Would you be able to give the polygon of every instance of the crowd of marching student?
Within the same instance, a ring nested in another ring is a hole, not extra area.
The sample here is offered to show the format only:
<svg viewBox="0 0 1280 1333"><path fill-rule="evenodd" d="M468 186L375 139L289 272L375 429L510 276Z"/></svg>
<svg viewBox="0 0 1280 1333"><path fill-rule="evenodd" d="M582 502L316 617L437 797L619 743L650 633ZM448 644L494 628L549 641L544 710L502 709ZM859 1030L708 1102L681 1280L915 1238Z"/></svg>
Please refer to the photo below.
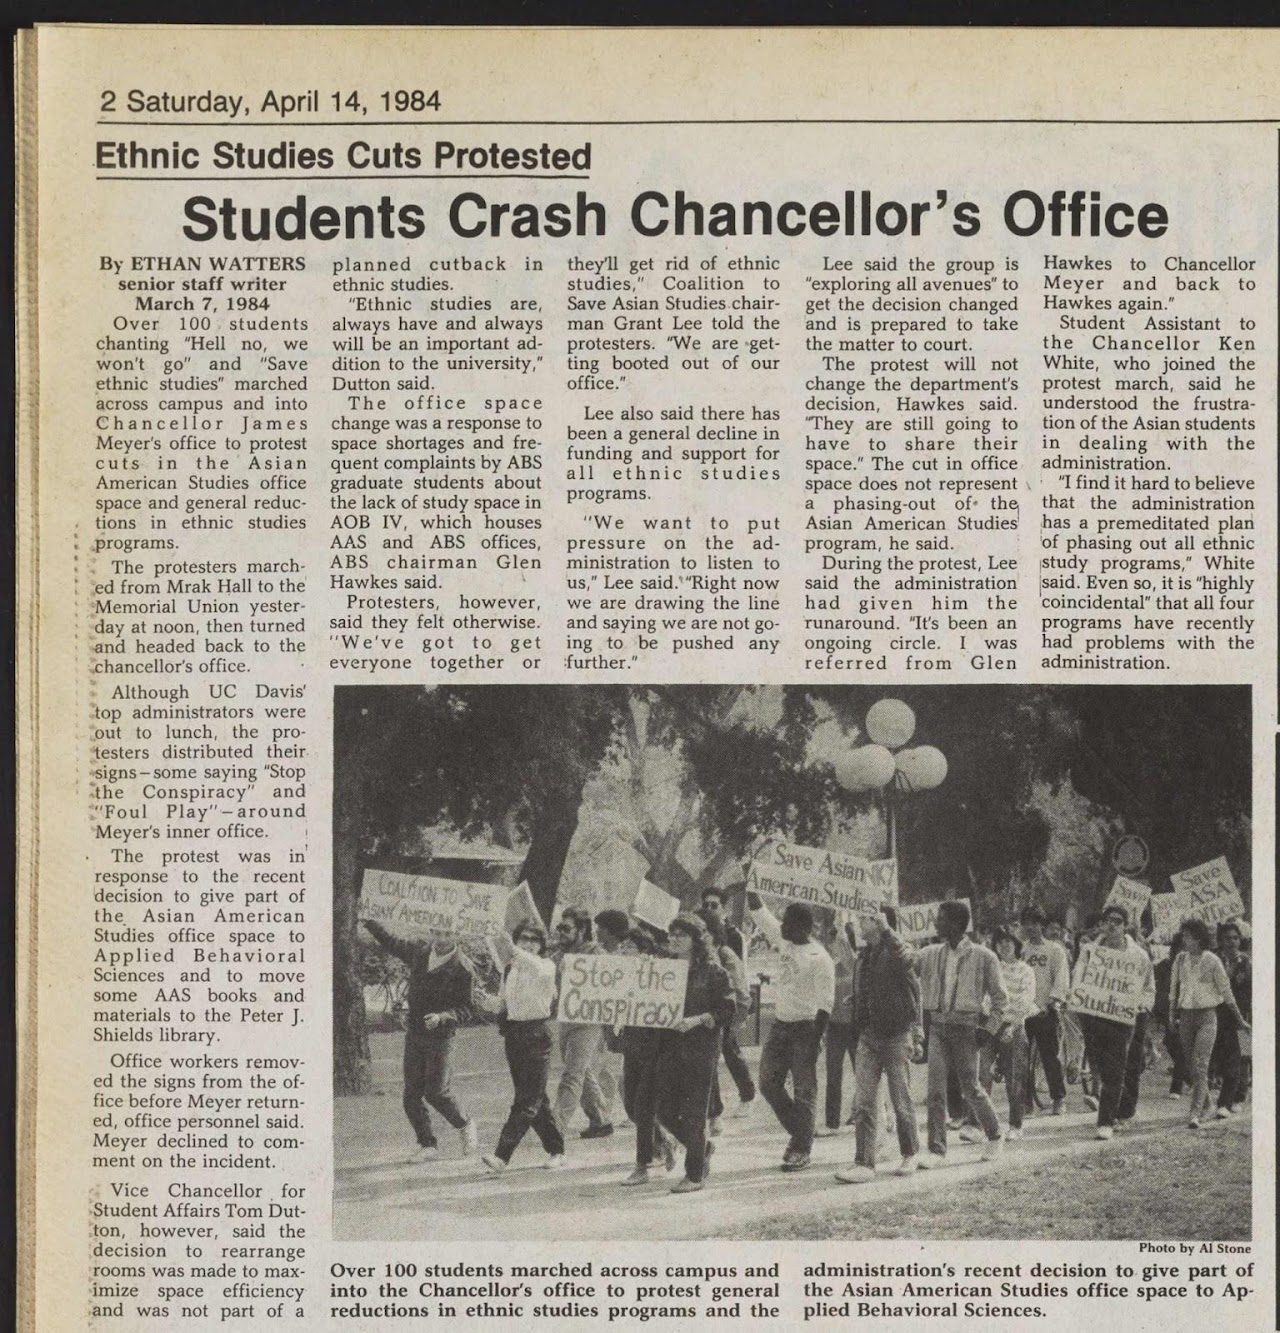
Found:
<svg viewBox="0 0 1280 1333"><path fill-rule="evenodd" d="M1021 1135L1031 1102L1028 1071L1033 1046L1048 1084L1047 1115L1064 1114L1068 1086L1060 1053L1063 1022L1078 1023L1096 1088L1086 1099L1099 1139L1108 1139L1134 1119L1150 1040L1159 1026L1172 1063L1171 1098L1190 1090L1189 1125L1232 1115L1247 1092L1240 1036L1249 1031L1250 969L1244 933L1236 922L1212 929L1190 918L1158 964L1123 907L1110 903L1075 939L1033 906L1023 912L1018 932L1002 925L983 943L972 935L968 904L949 900L938 907L935 940L917 948L902 940L892 906L823 928L807 905L789 903L779 919L755 894L747 893L750 917L771 948L772 1019L760 1058L757 1085L739 1047L739 1029L750 1008L746 940L726 916L723 894L709 889L698 912L681 912L663 933L618 911L565 910L552 939L531 919L494 943L502 969L501 994L487 1007L499 1022L513 1089L512 1106L493 1148L480 1158L491 1173L503 1172L531 1129L553 1169L565 1163L567 1129L580 1106L586 1116L585 1139L613 1136L617 1054L621 1056L621 1101L635 1137L634 1165L620 1184L638 1187L684 1167L671 1192L698 1192L709 1178L723 1117L750 1115L759 1097L768 1104L787 1136L780 1170L797 1173L811 1166L814 1140L843 1130L843 1068L852 1066L855 1160L835 1173L847 1184L875 1179L882 1124L896 1129L900 1176L928 1169L947 1153L949 1130L980 1144L986 1162ZM475 1007L473 976L454 940L422 944L401 939L374 922L364 922L372 937L409 966L403 1104L423 1161L440 1157L431 1111L460 1133L464 1156L479 1151L477 1127L451 1090L452 1041ZM555 1022L560 957L596 953L646 953L689 960L683 1015L671 1029ZM1135 1021L1066 1011L1073 983L1096 950L1118 950L1134 958L1141 992ZM922 1146L912 1097L910 1065L927 1066L926 1127ZM1003 1126L990 1094L997 1075L1003 1081L1008 1106ZM826 1086L822 1120L817 1115L818 1065L825 1047ZM555 1041L563 1068L553 1096L548 1090ZM721 1066L733 1083L732 1108L725 1103ZM1216 1113L1210 1105L1214 1080L1220 1088Z"/></svg>

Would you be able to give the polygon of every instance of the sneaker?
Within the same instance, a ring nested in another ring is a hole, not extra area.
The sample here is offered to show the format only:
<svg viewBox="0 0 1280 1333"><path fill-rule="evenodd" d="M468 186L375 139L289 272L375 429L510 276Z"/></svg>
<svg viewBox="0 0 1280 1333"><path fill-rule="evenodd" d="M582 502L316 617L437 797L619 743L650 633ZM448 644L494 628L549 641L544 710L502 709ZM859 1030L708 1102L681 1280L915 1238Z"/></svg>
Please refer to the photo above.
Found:
<svg viewBox="0 0 1280 1333"><path fill-rule="evenodd" d="M435 1145L420 1146L412 1153L410 1160L416 1162L432 1162L441 1159L441 1150Z"/></svg>
<svg viewBox="0 0 1280 1333"><path fill-rule="evenodd" d="M920 1155L912 1160L916 1161L916 1170L927 1171L932 1169L944 1159L941 1154L936 1154L931 1151Z"/></svg>
<svg viewBox="0 0 1280 1333"><path fill-rule="evenodd" d="M1005 1139L1009 1141L1017 1141L1021 1139L1023 1133L1021 1127L1010 1127L1006 1132Z"/></svg>
<svg viewBox="0 0 1280 1333"><path fill-rule="evenodd" d="M706 1145L702 1178L705 1183L711 1172L711 1163L714 1153L716 1145L709 1141Z"/></svg>
<svg viewBox="0 0 1280 1333"><path fill-rule="evenodd" d="M1188 1128L1194 1130L1199 1130L1201 1127L1201 1120L1197 1117L1193 1117L1188 1120Z"/></svg>
<svg viewBox="0 0 1280 1333"><path fill-rule="evenodd" d="M840 1169L835 1172L835 1178L840 1182L853 1184L870 1182L875 1179L876 1175L874 1168L856 1163Z"/></svg>
<svg viewBox="0 0 1280 1333"><path fill-rule="evenodd" d="M701 1191L704 1187L703 1181L695 1181L685 1177L674 1185L670 1187L670 1192L674 1194L681 1194L691 1192Z"/></svg>
<svg viewBox="0 0 1280 1333"><path fill-rule="evenodd" d="M1110 1140L1113 1136L1114 1131L1113 1126L1105 1125L1103 1126L1098 1126L1095 1132L1095 1138L1101 1140Z"/></svg>
<svg viewBox="0 0 1280 1333"><path fill-rule="evenodd" d="M636 1166L630 1174L619 1183L624 1187L640 1186L648 1183L650 1179L649 1167Z"/></svg>
<svg viewBox="0 0 1280 1333"><path fill-rule="evenodd" d="M1117 1117L1114 1127L1117 1132L1123 1132L1131 1128L1133 1120L1133 1115L1126 1117Z"/></svg>
<svg viewBox="0 0 1280 1333"><path fill-rule="evenodd" d="M495 1154L482 1154L481 1161L488 1171L493 1174L500 1174L508 1169L508 1163Z"/></svg>
<svg viewBox="0 0 1280 1333"><path fill-rule="evenodd" d="M581 1131L579 1137L586 1140L604 1138L614 1135L614 1127L611 1122L597 1125L591 1125Z"/></svg>
<svg viewBox="0 0 1280 1333"><path fill-rule="evenodd" d="M549 1154L543 1165L543 1169L550 1170L556 1170L562 1168L565 1164L565 1153Z"/></svg>
<svg viewBox="0 0 1280 1333"><path fill-rule="evenodd" d="M462 1141L462 1153L463 1157L473 1155L478 1149L478 1131L474 1119L470 1119L459 1130Z"/></svg>
<svg viewBox="0 0 1280 1333"><path fill-rule="evenodd" d="M979 1129L975 1127L966 1125L961 1128L958 1135L961 1142L972 1144L985 1141L986 1135Z"/></svg>
<svg viewBox="0 0 1280 1333"><path fill-rule="evenodd" d="M1085 1093L1082 1098L1085 1105L1086 1109L1092 1112L1096 1112L1098 1108L1098 1101L1096 1097Z"/></svg>
<svg viewBox="0 0 1280 1333"><path fill-rule="evenodd" d="M785 1156L781 1165L782 1170L788 1172L797 1172L809 1168L811 1164L811 1155L807 1152L788 1152Z"/></svg>
<svg viewBox="0 0 1280 1333"><path fill-rule="evenodd" d="M966 1124L965 1118L960 1117L955 1117L947 1121L948 1128L953 1131L961 1130Z"/></svg>
<svg viewBox="0 0 1280 1333"><path fill-rule="evenodd" d="M756 1101L754 1097L746 1100L740 1100L735 1108L726 1114L732 1118L747 1118L751 1116L755 1109Z"/></svg>
<svg viewBox="0 0 1280 1333"><path fill-rule="evenodd" d="M1234 1114L1232 1108L1225 1106L1217 1107L1214 1118L1220 1120L1229 1119Z"/></svg>
<svg viewBox="0 0 1280 1333"><path fill-rule="evenodd" d="M663 1141L662 1150L665 1170L669 1173L673 1172L677 1165L678 1156L676 1144L673 1138L668 1135Z"/></svg>
<svg viewBox="0 0 1280 1333"><path fill-rule="evenodd" d="M708 1129L708 1135L712 1138L718 1137L722 1134L723 1130L720 1117L714 1117L709 1120Z"/></svg>
<svg viewBox="0 0 1280 1333"><path fill-rule="evenodd" d="M1052 1116L1062 1116L1065 1112L1065 1097L1055 1099L1049 1109L1048 1114Z"/></svg>
<svg viewBox="0 0 1280 1333"><path fill-rule="evenodd" d="M1004 1138L998 1137L994 1139L988 1139L981 1155L981 1161L990 1162L998 1160L1002 1154L1004 1146Z"/></svg>
<svg viewBox="0 0 1280 1333"><path fill-rule="evenodd" d="M917 1155L903 1157L893 1174L903 1177L911 1176L919 1169L929 1169L923 1160Z"/></svg>
<svg viewBox="0 0 1280 1333"><path fill-rule="evenodd" d="M1167 1099L1172 1100L1181 1100L1183 1095L1181 1091L1177 1091L1171 1090L1167 1095Z"/></svg>
<svg viewBox="0 0 1280 1333"><path fill-rule="evenodd" d="M840 1131L839 1127L833 1127L825 1125L816 1126L814 1133L816 1138L832 1137L837 1135Z"/></svg>

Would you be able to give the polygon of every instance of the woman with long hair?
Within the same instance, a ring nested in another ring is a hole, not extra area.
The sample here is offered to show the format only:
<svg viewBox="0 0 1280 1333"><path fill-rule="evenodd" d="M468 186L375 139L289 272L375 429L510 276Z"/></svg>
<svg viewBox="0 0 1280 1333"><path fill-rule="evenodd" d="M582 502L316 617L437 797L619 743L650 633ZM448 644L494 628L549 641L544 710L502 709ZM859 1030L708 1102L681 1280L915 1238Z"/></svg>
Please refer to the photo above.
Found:
<svg viewBox="0 0 1280 1333"><path fill-rule="evenodd" d="M674 1194L701 1190L708 1175L713 1144L708 1140L708 1112L723 1031L736 1014L736 1002L730 978L715 956L715 950L703 920L690 913L680 913L668 926L668 947L671 957L688 959L689 966L682 1016L674 1027L663 1032L658 1061L659 1121L685 1148L685 1177L671 1188Z"/></svg>
<svg viewBox="0 0 1280 1333"><path fill-rule="evenodd" d="M1211 951L1213 936L1208 925L1197 918L1189 918L1182 923L1180 930L1183 947L1174 964L1170 984L1170 1021L1175 1023L1190 1075L1191 1093L1188 1127L1198 1131L1210 1105L1209 1064L1217 1033L1217 1007L1222 1004L1230 1012L1240 1030L1251 1030L1238 1006L1222 961Z"/></svg>

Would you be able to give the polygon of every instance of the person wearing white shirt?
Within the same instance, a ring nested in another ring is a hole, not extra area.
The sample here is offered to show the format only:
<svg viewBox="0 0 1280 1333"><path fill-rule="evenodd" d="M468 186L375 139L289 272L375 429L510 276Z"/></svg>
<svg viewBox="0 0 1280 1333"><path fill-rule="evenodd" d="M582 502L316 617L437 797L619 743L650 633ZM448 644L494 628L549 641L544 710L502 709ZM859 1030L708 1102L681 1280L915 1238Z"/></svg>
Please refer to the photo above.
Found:
<svg viewBox="0 0 1280 1333"><path fill-rule="evenodd" d="M485 1167L495 1174L505 1170L524 1135L532 1128L548 1155L545 1166L552 1169L563 1164L565 1148L563 1134L546 1095L553 1036L552 1015L556 1005L557 979L555 962L543 956L545 937L540 925L528 921L519 926L511 939L504 932L494 938L495 950L505 969L502 991L500 1026L513 1086L513 1104L493 1152L482 1156Z"/></svg>
<svg viewBox="0 0 1280 1333"><path fill-rule="evenodd" d="M788 904L780 924L756 894L748 892L748 902L757 925L781 958L779 974L774 983L775 1017L760 1060L760 1091L790 1137L781 1168L792 1173L811 1165L817 1089L817 1062L822 1036L834 1005L835 977L833 960L822 945L812 939L813 915L807 906L795 902ZM787 1093L787 1077L791 1077L792 1091Z"/></svg>

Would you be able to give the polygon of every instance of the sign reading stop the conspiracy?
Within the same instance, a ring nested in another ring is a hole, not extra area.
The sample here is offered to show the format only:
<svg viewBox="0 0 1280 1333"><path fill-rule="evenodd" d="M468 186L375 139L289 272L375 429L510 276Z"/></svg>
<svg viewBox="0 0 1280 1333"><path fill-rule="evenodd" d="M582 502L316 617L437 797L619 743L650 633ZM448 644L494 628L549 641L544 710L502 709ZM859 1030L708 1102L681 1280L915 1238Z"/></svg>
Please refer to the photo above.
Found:
<svg viewBox="0 0 1280 1333"><path fill-rule="evenodd" d="M1185 916L1198 918L1210 926L1244 916L1244 906L1226 858L1221 856L1193 868L1173 874L1170 878L1181 903Z"/></svg>
<svg viewBox="0 0 1280 1333"><path fill-rule="evenodd" d="M1126 949L1114 949L1096 945L1083 949L1074 974L1068 1004L1071 1010L1129 1024L1136 1022L1143 989L1143 982L1149 962L1145 954Z"/></svg>
<svg viewBox="0 0 1280 1333"><path fill-rule="evenodd" d="M366 869L363 878L359 913L362 918L372 920L410 939L426 939L434 935L485 936L504 929L511 890L507 885L480 884L406 873Z"/></svg>
<svg viewBox="0 0 1280 1333"><path fill-rule="evenodd" d="M936 923L940 901L922 904L898 905L896 909L899 932L905 940L911 943L918 943L929 940L936 935ZM969 908L971 903L966 897L957 900Z"/></svg>
<svg viewBox="0 0 1280 1333"><path fill-rule="evenodd" d="M572 954L563 957L557 1015L560 1022L671 1029L683 1014L689 960L659 958L646 955Z"/></svg>
<svg viewBox="0 0 1280 1333"><path fill-rule="evenodd" d="M813 907L827 908L845 917L878 910L883 904L897 902L897 863L894 859L870 861L849 854L793 844L774 843L749 865L746 890L784 902L801 902Z"/></svg>

